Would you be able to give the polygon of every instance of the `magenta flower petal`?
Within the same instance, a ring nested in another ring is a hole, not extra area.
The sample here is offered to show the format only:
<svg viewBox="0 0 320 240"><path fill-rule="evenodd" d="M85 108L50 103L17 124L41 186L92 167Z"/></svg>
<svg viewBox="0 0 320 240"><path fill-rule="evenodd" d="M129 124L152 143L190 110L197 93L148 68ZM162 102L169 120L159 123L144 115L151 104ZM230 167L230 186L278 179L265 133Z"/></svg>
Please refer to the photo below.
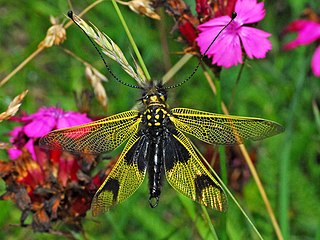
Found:
<svg viewBox="0 0 320 240"><path fill-rule="evenodd" d="M290 50L300 45L306 45L320 38L320 24L312 21L302 20L298 20L288 25L286 32L292 31L296 30L298 33L298 35L296 39L284 45L284 49Z"/></svg>
<svg viewBox="0 0 320 240"><path fill-rule="evenodd" d="M285 28L284 33L293 32L297 32L304 28L306 24L307 25L310 21L309 20L299 19L297 20L296 20L288 24L289 25Z"/></svg>
<svg viewBox="0 0 320 240"><path fill-rule="evenodd" d="M9 133L12 138L10 138L10 142L13 143L14 139L14 138L18 137L18 136L23 130L23 126L17 126L11 131L9 132L11 133Z"/></svg>
<svg viewBox="0 0 320 240"><path fill-rule="evenodd" d="M235 12L237 12L237 16L235 20L242 25L244 24L248 24L255 23L261 21L265 16L264 2L257 3L257 1L255 0L238 0L236 3L235 8Z"/></svg>
<svg viewBox="0 0 320 240"><path fill-rule="evenodd" d="M50 107L48 108L42 108L37 112L28 116L23 119L24 121L28 122L24 127L24 131L27 136L31 138L38 138L43 136L48 133L54 129L64 128L86 123L91 122L91 120L85 116L87 115L76 112L64 112L62 109L54 107Z"/></svg>
<svg viewBox="0 0 320 240"><path fill-rule="evenodd" d="M221 29L221 27L213 27L209 29L211 30L201 32L196 40L197 43L200 48L201 55L202 54L204 54L209 45ZM211 55L213 55L212 51L213 51L215 47L215 43L214 43L209 50L207 54L210 56Z"/></svg>
<svg viewBox="0 0 320 240"><path fill-rule="evenodd" d="M316 77L320 77L320 46L318 46L315 51L312 58L311 63L312 70L314 74Z"/></svg>
<svg viewBox="0 0 320 240"><path fill-rule="evenodd" d="M228 34L218 40L214 43L213 50L211 53L213 53L213 56L212 63L222 67L229 68L232 66L242 63L242 53L239 36L235 35Z"/></svg>
<svg viewBox="0 0 320 240"><path fill-rule="evenodd" d="M78 125L87 123L93 121L87 117L86 118L86 114L82 114L77 112L65 112L64 115L57 119L57 129L63 128L70 127Z"/></svg>
<svg viewBox="0 0 320 240"><path fill-rule="evenodd" d="M240 37L246 53L247 54L249 58L262 58L266 57L266 53L273 48L271 43L267 38L272 35L271 34L255 28L249 27L242 27L239 31Z"/></svg>
<svg viewBox="0 0 320 240"><path fill-rule="evenodd" d="M18 158L22 153L22 151L14 147L9 149L8 148L7 152L10 158L10 159L14 160Z"/></svg>
<svg viewBox="0 0 320 240"><path fill-rule="evenodd" d="M300 19L292 22L285 28L284 33L293 32L297 32L298 34L296 38L292 41L284 45L284 49L289 50L301 45L307 45L315 41L316 41L317 45L317 47L312 57L311 63L311 67L313 72L316 77L320 77L320 44L319 46L318 42L320 39L320 23L315 20L310 20Z"/></svg>
<svg viewBox="0 0 320 240"><path fill-rule="evenodd" d="M38 138L43 136L51 131L55 126L56 122L54 118L47 116L42 116L41 118L37 118L35 119L24 127L24 131L27 136L31 138L34 137L34 138Z"/></svg>
<svg viewBox="0 0 320 240"><path fill-rule="evenodd" d="M235 65L242 63L242 44L249 58L261 58L265 57L267 52L272 48L271 42L267 39L270 35L269 33L244 25L247 24L256 23L265 17L264 3L259 3L255 0L238 0L235 6L235 10L238 15L230 25L220 35L207 53L208 56L212 57L212 63L228 68ZM204 53L211 42L219 32L231 19L228 15L222 17L214 18L205 23L197 27L200 32L196 41L202 54Z"/></svg>
<svg viewBox="0 0 320 240"><path fill-rule="evenodd" d="M49 111L50 112L52 111L53 107L41 107L38 111L34 113L27 116L25 116L21 119L24 121L33 121L35 119L42 118L44 116L49 116L47 115L51 116L50 115Z"/></svg>
<svg viewBox="0 0 320 240"><path fill-rule="evenodd" d="M25 147L31 155L32 157L32 159L37 159L34 148L34 143L33 139L29 139L29 141L25 144L24 148Z"/></svg>
<svg viewBox="0 0 320 240"><path fill-rule="evenodd" d="M216 30L219 31L232 19L228 16L222 16L220 17L214 18L198 26L198 30L203 31L210 30L210 32L213 27L218 27L220 28ZM211 40L212 42L213 38L217 35L213 35L212 39Z"/></svg>
<svg viewBox="0 0 320 240"><path fill-rule="evenodd" d="M7 152L10 158L10 159L14 160L18 158L22 153L22 150L18 149L15 147L8 149L8 151ZM24 149L25 147L31 155L33 159L36 159L36 155L34 149L33 143L34 143L32 139L28 139L30 140L24 145Z"/></svg>

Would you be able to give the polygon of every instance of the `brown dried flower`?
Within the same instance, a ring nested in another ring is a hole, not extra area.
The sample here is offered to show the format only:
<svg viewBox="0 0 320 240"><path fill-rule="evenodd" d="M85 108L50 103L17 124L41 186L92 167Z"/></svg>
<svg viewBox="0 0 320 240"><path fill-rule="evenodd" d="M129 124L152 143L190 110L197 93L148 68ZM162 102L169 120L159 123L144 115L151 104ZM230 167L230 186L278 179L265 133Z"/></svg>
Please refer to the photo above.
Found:
<svg viewBox="0 0 320 240"><path fill-rule="evenodd" d="M23 91L20 95L16 96L13 100L9 105L6 111L2 113L0 113L0 122L3 122L1 121L6 120L15 115L19 109L22 103L22 101L27 94L28 92L28 90Z"/></svg>
<svg viewBox="0 0 320 240"><path fill-rule="evenodd" d="M66 31L62 24L58 24L57 20L55 18L51 17L50 16L50 20L52 24L52 26L47 30L47 34L45 38L38 46L38 48L44 48L42 47L48 48L54 45L59 45L65 41L66 39Z"/></svg>

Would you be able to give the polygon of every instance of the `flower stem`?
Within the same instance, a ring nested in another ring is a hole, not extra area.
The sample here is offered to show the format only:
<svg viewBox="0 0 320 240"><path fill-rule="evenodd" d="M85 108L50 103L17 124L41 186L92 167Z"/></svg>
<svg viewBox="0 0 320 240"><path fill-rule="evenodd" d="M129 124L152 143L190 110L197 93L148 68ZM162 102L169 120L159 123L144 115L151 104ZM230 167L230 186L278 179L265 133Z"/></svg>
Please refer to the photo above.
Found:
<svg viewBox="0 0 320 240"><path fill-rule="evenodd" d="M259 239L263 240L263 239L260 233L255 226L249 217L239 203L234 196L230 191L226 185L224 184L222 180L218 175L213 169L212 167L206 160L202 155L200 151L196 148L192 142L191 142L195 149L199 155L204 161L207 165L209 169L210 169L214 176L218 181L220 183L224 190L231 198L247 220L250 225L255 233L256 233ZM220 238L223 239L223 237Z"/></svg>
<svg viewBox="0 0 320 240"><path fill-rule="evenodd" d="M180 69L194 56L191 54L184 54L177 63L173 64L175 65L171 67L162 78L162 82L163 84L167 83Z"/></svg>
<svg viewBox="0 0 320 240"><path fill-rule="evenodd" d="M245 146L244 145L240 145L240 149L243 157L248 165L251 173L257 186L261 196L265 204L266 208L267 211L269 215L274 229L276 233L278 239L282 240L283 238L280 228L274 213L271 207L270 203L263 186L261 182L258 174L247 151ZM214 94L218 94L217 88L213 82L210 76L206 70L204 70L204 74ZM221 103L222 109L224 114L229 114L229 112L226 106L222 100ZM245 214L242 210L241 208L239 209Z"/></svg>
<svg viewBox="0 0 320 240"><path fill-rule="evenodd" d="M289 205L289 191L290 163L291 155L292 141L294 129L294 123L297 117L296 113L298 112L297 108L298 108L299 101L306 77L306 73L305 69L307 69L306 65L306 61L301 57L295 60L300 62L299 66L302 68L299 71L299 75L294 79L297 79L295 86L295 90L296 89L291 102L290 110L286 125L286 129L284 139L284 145L282 149L282 153L280 165L280 181L279 185L280 189L279 199L280 219L280 224L284 239L289 239L289 221L288 217Z"/></svg>
<svg viewBox="0 0 320 240"><path fill-rule="evenodd" d="M29 56L22 62L11 72L4 78L0 81L0 87L4 85L7 81L9 81L11 77L12 77L23 68L34 58L39 54L45 49L45 47L42 47L38 48Z"/></svg>
<svg viewBox="0 0 320 240"><path fill-rule="evenodd" d="M239 73L238 73L236 81L234 86L232 90L232 95L231 99L229 103L228 109L231 110L232 110L233 105L235 97L236 97L236 95L239 84L241 76L242 76L243 70L244 69L247 57L246 55L243 60L243 64L240 67Z"/></svg>
<svg viewBox="0 0 320 240"><path fill-rule="evenodd" d="M244 158L248 166L256 184L259 190L261 197L263 200L266 208L269 215L275 231L278 239L281 240L283 240L283 237L279 227L279 225L276 219L275 215L273 211L269 200L265 191L262 183L257 172L255 167L249 155L247 150L243 144L242 143L239 147Z"/></svg>
<svg viewBox="0 0 320 240"><path fill-rule="evenodd" d="M225 150L224 146L219 146L219 150L220 166L221 174L223 182L227 185L227 180L228 182L227 175L227 168L226 159ZM215 78L216 93L217 105L217 112L219 113L223 113L222 110L222 106L221 87L221 83L219 77Z"/></svg>
<svg viewBox="0 0 320 240"><path fill-rule="evenodd" d="M126 33L131 45L132 45L133 51L134 51L142 69L145 75L148 80L151 80L151 77L145 65L141 55L134 40L130 31L118 6L115 0L112 0L112 2L120 20Z"/></svg>
<svg viewBox="0 0 320 240"><path fill-rule="evenodd" d="M208 217L208 213L205 207L202 207L203 213L203 217L199 217L202 216L198 214L195 203L180 194L178 194L178 196L181 202L190 218L194 223L196 229L202 240L203 239L213 240L217 240L219 239L213 226L210 219ZM198 151L198 149L195 150Z"/></svg>
<svg viewBox="0 0 320 240"><path fill-rule="evenodd" d="M224 146L219 146L219 151L220 169L221 177L224 184L227 185L228 180L227 169L226 157L225 148ZM222 113L222 104L221 87L220 74L217 74L215 80L216 91L217 107L217 111L218 113ZM226 214L222 216L221 221L221 225L224 229L224 231L222 231L220 237L222 240L226 240L227 238L227 216Z"/></svg>

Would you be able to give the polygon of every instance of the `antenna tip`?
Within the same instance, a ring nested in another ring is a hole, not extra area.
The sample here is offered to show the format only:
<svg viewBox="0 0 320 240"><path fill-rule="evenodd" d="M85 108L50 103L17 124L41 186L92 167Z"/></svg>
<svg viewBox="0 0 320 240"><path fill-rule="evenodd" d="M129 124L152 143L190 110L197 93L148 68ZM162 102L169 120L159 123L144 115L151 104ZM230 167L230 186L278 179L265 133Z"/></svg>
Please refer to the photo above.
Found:
<svg viewBox="0 0 320 240"><path fill-rule="evenodd" d="M235 19L237 17L237 13L236 12L232 12L232 19Z"/></svg>
<svg viewBox="0 0 320 240"><path fill-rule="evenodd" d="M67 14L69 18L73 20L73 11L69 10L71 11L67 11L69 12Z"/></svg>

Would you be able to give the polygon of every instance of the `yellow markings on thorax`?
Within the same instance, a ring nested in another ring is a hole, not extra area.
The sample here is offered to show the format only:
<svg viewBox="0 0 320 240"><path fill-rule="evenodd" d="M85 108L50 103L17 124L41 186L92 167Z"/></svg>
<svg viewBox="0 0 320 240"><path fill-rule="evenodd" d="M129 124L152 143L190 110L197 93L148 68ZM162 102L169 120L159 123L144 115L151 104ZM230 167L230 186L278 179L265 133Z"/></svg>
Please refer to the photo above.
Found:
<svg viewBox="0 0 320 240"><path fill-rule="evenodd" d="M168 112L163 108L162 109L162 104L153 104L160 106L157 108L148 108L145 112L146 117L147 121L147 125L151 127L153 126L157 127L161 126L163 119L168 116Z"/></svg>
<svg viewBox="0 0 320 240"><path fill-rule="evenodd" d="M159 102L158 97L155 95L151 96L150 95L149 101L150 99L150 103L154 103Z"/></svg>

